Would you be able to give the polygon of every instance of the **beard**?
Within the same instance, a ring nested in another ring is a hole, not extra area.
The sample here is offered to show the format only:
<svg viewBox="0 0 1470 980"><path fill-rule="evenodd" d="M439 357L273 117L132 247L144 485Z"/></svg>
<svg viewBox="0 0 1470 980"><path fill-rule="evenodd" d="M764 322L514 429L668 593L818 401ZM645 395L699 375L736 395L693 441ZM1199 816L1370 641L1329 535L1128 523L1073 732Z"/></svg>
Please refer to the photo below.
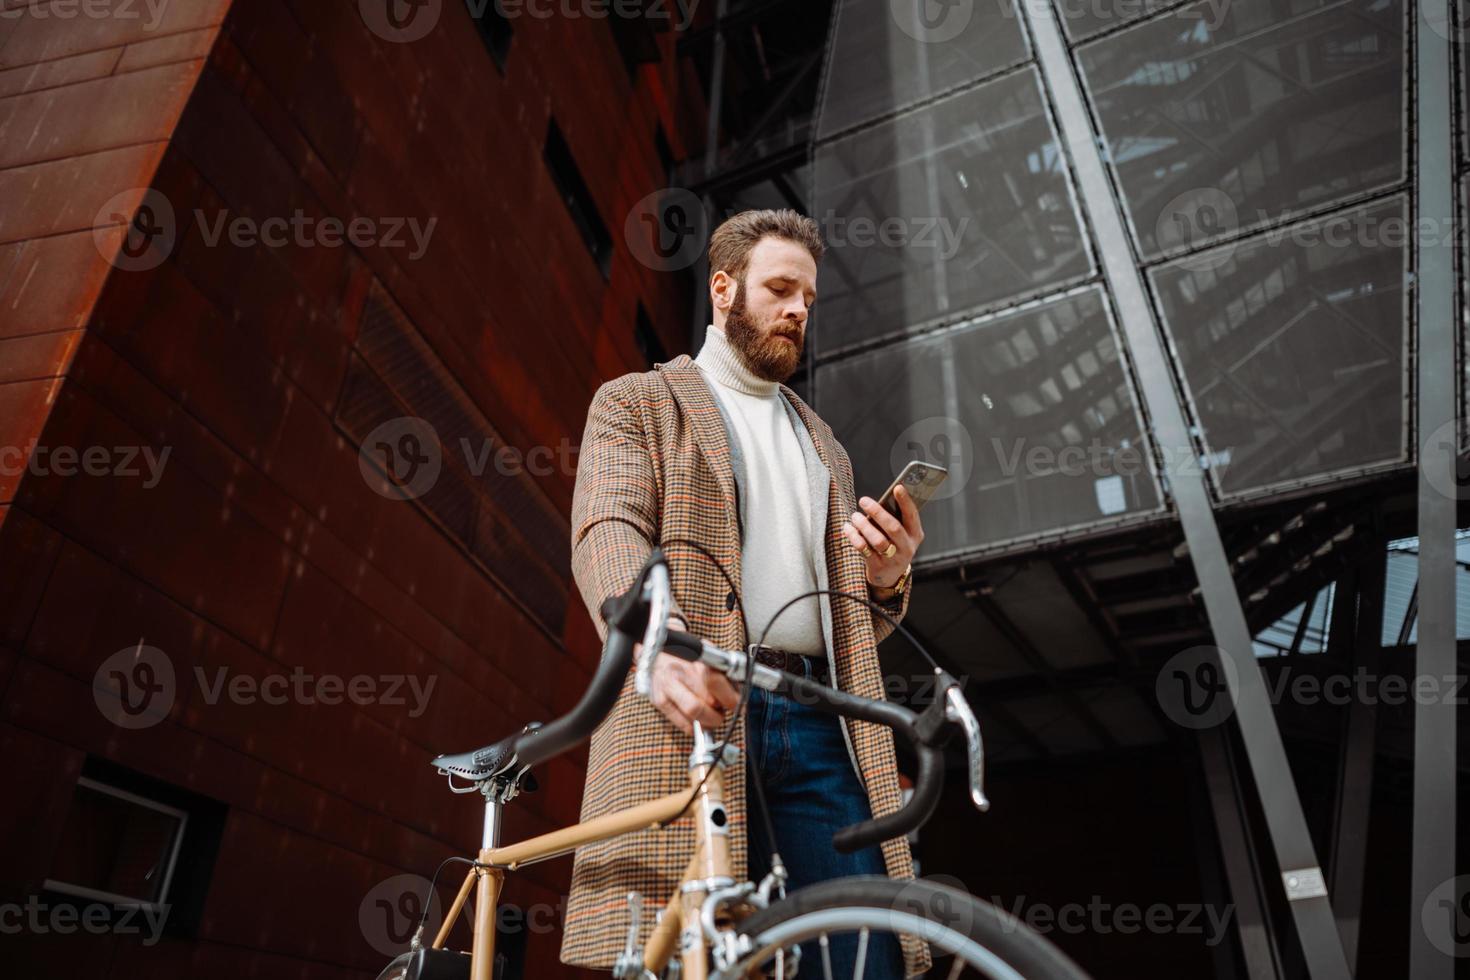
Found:
<svg viewBox="0 0 1470 980"><path fill-rule="evenodd" d="M742 278L724 324L727 339L748 367L756 376L768 381L783 383L793 375L800 361L804 346L804 329L782 319L764 330L756 324L746 309L745 286ZM791 339L789 344L783 337Z"/></svg>

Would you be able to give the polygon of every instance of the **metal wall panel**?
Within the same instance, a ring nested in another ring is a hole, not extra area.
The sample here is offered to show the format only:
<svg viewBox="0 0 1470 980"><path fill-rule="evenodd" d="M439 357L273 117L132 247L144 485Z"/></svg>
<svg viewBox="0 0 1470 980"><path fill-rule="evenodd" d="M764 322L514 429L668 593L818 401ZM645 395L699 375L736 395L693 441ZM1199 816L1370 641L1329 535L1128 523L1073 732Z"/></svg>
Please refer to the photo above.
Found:
<svg viewBox="0 0 1470 980"><path fill-rule="evenodd" d="M814 318L814 346L819 355L941 320L957 320L964 314L1088 277L1093 270L1055 133L1043 105L1036 70L1026 68L948 97L847 137L820 144L815 151L814 202L829 243Z"/></svg>
<svg viewBox="0 0 1470 980"><path fill-rule="evenodd" d="M1396 195L1381 202L1283 228L1158 266L1149 277L1210 458L1216 489L1230 495L1385 463L1406 462L1407 315L1404 287L1412 228L1405 198Z"/></svg>
<svg viewBox="0 0 1470 980"><path fill-rule="evenodd" d="M997 315L818 367L817 388L821 413L842 436L862 492L878 495L908 459L919 458L949 466L951 477L925 511L926 554L930 559L1058 529L1080 527L1157 509L1161 498L1141 443L1141 421L1101 290L1091 287L1028 309Z"/></svg>
<svg viewBox="0 0 1470 980"><path fill-rule="evenodd" d="M1401 183L1406 177L1404 9L1396 0L1343 0L1336 2L1237 0L1226 5L1204 0L1077 48L1077 60L1104 136L1136 243L1148 259L1185 250Z"/></svg>

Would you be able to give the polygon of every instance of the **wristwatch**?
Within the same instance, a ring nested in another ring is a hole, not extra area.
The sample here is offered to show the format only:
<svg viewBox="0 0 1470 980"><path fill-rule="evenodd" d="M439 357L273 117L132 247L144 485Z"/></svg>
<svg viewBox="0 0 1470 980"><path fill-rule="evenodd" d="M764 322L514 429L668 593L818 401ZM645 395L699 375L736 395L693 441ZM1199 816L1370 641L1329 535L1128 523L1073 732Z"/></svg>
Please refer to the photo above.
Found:
<svg viewBox="0 0 1470 980"><path fill-rule="evenodd" d="M884 599L879 601L888 602L892 602L901 599L907 587L912 571L912 564L910 563L897 581L891 587L892 593ZM874 588L882 588L875 585Z"/></svg>

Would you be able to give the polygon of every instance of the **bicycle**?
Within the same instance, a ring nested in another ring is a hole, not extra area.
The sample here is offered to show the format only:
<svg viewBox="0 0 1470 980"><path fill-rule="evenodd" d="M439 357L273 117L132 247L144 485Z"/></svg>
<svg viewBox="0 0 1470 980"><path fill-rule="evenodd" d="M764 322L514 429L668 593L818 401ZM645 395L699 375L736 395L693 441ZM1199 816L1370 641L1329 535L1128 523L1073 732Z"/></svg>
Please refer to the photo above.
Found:
<svg viewBox="0 0 1470 980"><path fill-rule="evenodd" d="M1056 947L1009 914L958 889L926 881L859 875L816 884L785 894L785 872L777 854L761 883L732 880L723 770L736 747L714 741L696 721L689 766L691 788L503 847L499 841L501 809L523 789L536 788L530 769L581 743L611 711L642 637L635 686L639 695L649 695L653 660L660 650L723 672L733 681L804 699L826 712L888 725L911 741L919 762L913 795L899 811L844 828L833 836L834 847L847 852L908 833L926 823L937 804L943 781L943 746L957 733L966 739L971 802L985 811L983 745L978 724L954 678L936 667L936 698L921 714L891 702L867 699L758 663L747 653L720 649L690 634L667 629L671 582L663 552L656 547L628 591L605 602L600 612L608 627L602 658L586 693L569 713L547 724L534 723L482 749L432 760L454 793L480 793L486 801L482 840L477 859L451 858L472 865L431 944L422 943L427 910L408 950L384 968L378 980L493 980L496 906L507 871L573 852L578 846L669 823L692 812L696 823L696 844L679 885L665 903L645 949L637 950L643 897L629 893L631 920L626 946L612 968L615 980L728 980L756 976L794 977L800 969L800 946L817 940L823 977L832 980L827 950L831 934L850 932L860 935L856 975L861 978L868 939L875 930L914 936L928 943L936 961L950 956L949 980L961 976L966 965L995 980L1087 980L1087 976ZM471 950L451 951L444 946L472 891L474 897Z"/></svg>

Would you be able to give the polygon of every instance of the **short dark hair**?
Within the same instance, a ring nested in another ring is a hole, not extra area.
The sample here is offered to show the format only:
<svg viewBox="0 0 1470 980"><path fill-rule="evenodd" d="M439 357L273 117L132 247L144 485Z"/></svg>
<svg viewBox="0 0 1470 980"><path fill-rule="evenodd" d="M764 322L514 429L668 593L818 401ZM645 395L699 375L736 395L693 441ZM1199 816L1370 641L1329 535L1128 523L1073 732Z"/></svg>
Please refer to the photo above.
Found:
<svg viewBox="0 0 1470 980"><path fill-rule="evenodd" d="M711 237L708 254L710 275L722 270L738 281L742 280L748 267L750 253L759 241L768 235L795 242L805 247L816 262L820 262L826 248L817 223L811 218L791 209L753 209L740 212L728 218L717 227Z"/></svg>

